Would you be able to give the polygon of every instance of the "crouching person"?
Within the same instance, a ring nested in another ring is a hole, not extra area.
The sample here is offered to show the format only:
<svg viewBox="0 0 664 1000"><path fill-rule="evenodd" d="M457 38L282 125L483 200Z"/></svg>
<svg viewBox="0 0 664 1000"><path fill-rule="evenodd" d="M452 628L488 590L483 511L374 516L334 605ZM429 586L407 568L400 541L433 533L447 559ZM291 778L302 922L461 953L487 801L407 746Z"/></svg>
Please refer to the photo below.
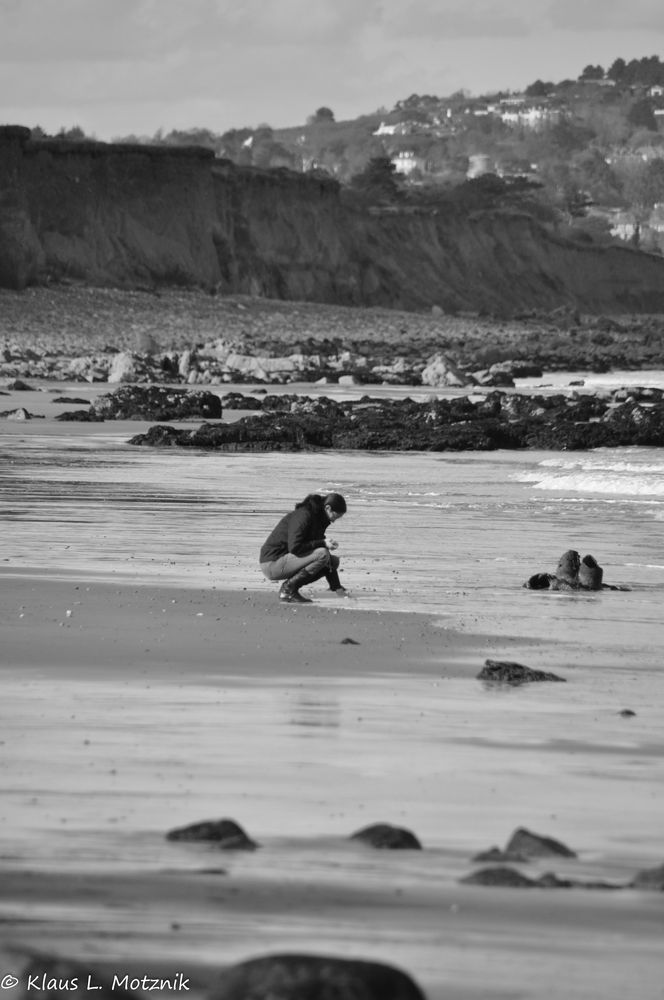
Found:
<svg viewBox="0 0 664 1000"><path fill-rule="evenodd" d="M331 552L339 546L336 541L324 538L327 528L346 513L346 501L340 493L330 493L325 496L309 494L279 521L262 546L259 558L261 570L269 581L283 581L279 594L280 600L290 603L312 603L299 593L300 588L325 577L331 590L341 596L346 595L346 590L341 584L338 573L340 559Z"/></svg>

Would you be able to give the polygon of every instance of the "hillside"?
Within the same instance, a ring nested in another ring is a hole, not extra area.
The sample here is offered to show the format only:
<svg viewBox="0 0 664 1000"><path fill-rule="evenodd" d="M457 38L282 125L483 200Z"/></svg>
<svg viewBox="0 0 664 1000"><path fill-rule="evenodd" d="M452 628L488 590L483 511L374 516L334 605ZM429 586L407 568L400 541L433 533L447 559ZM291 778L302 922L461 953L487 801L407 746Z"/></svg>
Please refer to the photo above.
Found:
<svg viewBox="0 0 664 1000"><path fill-rule="evenodd" d="M0 128L0 285L11 289L65 280L112 287L145 288L179 285L279 299L410 309L471 310L506 316L527 309L549 309L568 304L587 312L664 312L664 259L631 249L578 244L552 234L529 214L509 208L469 210L449 204L446 209L408 204L380 207L346 201L334 180L282 170L244 168L214 158L210 150L32 140L28 129Z"/></svg>

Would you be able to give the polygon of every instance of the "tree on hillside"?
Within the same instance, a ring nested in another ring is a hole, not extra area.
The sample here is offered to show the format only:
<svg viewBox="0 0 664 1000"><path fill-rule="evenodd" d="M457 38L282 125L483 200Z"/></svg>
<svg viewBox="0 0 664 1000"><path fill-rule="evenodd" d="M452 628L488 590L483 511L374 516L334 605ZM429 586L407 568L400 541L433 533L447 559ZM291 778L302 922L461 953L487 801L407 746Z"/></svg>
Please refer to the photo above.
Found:
<svg viewBox="0 0 664 1000"><path fill-rule="evenodd" d="M626 68L626 61L622 58L617 58L612 64L607 73L607 77L617 82L622 82Z"/></svg>
<svg viewBox="0 0 664 1000"><path fill-rule="evenodd" d="M598 64L597 66L588 65L584 68L580 76L580 80L586 80L588 81L604 79L604 70L602 66Z"/></svg>
<svg viewBox="0 0 664 1000"><path fill-rule="evenodd" d="M371 158L364 169L351 177L350 183L352 188L370 198L377 200L394 200L398 198L401 192L396 175L396 168L388 156L382 155Z"/></svg>
<svg viewBox="0 0 664 1000"><path fill-rule="evenodd" d="M307 124L312 124L335 123L335 117L333 111L329 108L324 106L317 109L316 112L307 119Z"/></svg>
<svg viewBox="0 0 664 1000"><path fill-rule="evenodd" d="M528 97L534 97L534 98L547 96L555 90L555 86L552 82L544 83L541 79L537 79L525 89L524 93Z"/></svg>
<svg viewBox="0 0 664 1000"><path fill-rule="evenodd" d="M648 99L643 98L634 102L627 115L627 121L632 125L636 127L645 128L653 132L657 132L657 123L654 115L652 102Z"/></svg>

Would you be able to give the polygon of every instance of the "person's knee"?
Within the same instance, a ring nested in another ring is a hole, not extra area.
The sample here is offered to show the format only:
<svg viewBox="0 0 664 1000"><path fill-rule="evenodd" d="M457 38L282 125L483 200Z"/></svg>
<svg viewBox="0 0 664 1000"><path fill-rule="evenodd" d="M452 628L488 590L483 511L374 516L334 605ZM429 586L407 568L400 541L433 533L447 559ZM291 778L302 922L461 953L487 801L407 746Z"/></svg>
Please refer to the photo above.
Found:
<svg viewBox="0 0 664 1000"><path fill-rule="evenodd" d="M334 555L330 555L330 565L332 569L338 569L340 564L340 558Z"/></svg>
<svg viewBox="0 0 664 1000"><path fill-rule="evenodd" d="M332 566L332 557L328 549L324 547L321 547L314 550L312 554L313 558L309 566L314 566L322 568L325 567L327 568Z"/></svg>

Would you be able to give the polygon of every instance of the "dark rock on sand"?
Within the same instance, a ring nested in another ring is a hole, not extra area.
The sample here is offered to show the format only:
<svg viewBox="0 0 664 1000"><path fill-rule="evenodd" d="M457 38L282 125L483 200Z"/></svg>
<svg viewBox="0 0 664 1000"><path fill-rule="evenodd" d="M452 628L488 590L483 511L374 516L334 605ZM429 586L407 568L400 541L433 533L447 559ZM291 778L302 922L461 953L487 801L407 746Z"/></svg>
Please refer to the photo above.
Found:
<svg viewBox="0 0 664 1000"><path fill-rule="evenodd" d="M39 418L43 418L43 415L34 414L23 407L19 407L11 410L0 412L0 418L3 418L14 421L24 421Z"/></svg>
<svg viewBox="0 0 664 1000"><path fill-rule="evenodd" d="M223 973L218 983L213 986L208 995L208 1000L425 1000L424 994L408 974L393 966L377 962L315 955L276 954L248 960L233 966Z"/></svg>
<svg viewBox="0 0 664 1000"><path fill-rule="evenodd" d="M630 888L660 892L664 891L664 863L658 867L643 870L638 873L630 884Z"/></svg>
<svg viewBox="0 0 664 1000"><path fill-rule="evenodd" d="M169 387L132 385L123 387L114 392L100 396L93 404L92 408L97 416L107 419L177 420L195 417L203 417L207 419L222 419L222 405L218 395L205 391L191 391Z"/></svg>
<svg viewBox="0 0 664 1000"><path fill-rule="evenodd" d="M459 880L464 884L479 885L491 887L524 888L574 888L615 890L624 888L624 886L598 881L585 882L559 877L554 873L545 873L538 878L529 878L513 868L505 866L498 866L490 868L482 869Z"/></svg>
<svg viewBox="0 0 664 1000"><path fill-rule="evenodd" d="M341 644L345 644L358 645L361 644L356 640L350 637L346 637L341 640L340 641Z"/></svg>
<svg viewBox="0 0 664 1000"><path fill-rule="evenodd" d="M572 858L577 857L576 853L562 843L552 838L539 835L531 832L524 828L518 828L514 832L503 850L495 846L490 849L475 856L472 860L478 862L505 862L524 863L534 858L550 856L558 856Z"/></svg>
<svg viewBox="0 0 664 1000"><path fill-rule="evenodd" d="M82 410L66 411L55 416L55 421L74 422L104 422L104 418L96 414L92 407L87 410Z"/></svg>
<svg viewBox="0 0 664 1000"><path fill-rule="evenodd" d="M5 387L11 391L35 391L33 386L32 386L20 379L14 379L7 383Z"/></svg>
<svg viewBox="0 0 664 1000"><path fill-rule="evenodd" d="M414 834L407 829L393 826L385 823L377 823L364 828L351 835L350 839L359 841L377 849L421 849L422 845Z"/></svg>
<svg viewBox="0 0 664 1000"><path fill-rule="evenodd" d="M213 821L204 821L180 828L173 829L167 833L166 839L171 841L204 842L210 843L224 850L255 850L259 845L248 837L244 830L234 821L229 819L222 819Z"/></svg>
<svg viewBox="0 0 664 1000"><path fill-rule="evenodd" d="M460 883L475 885L522 888L530 888L537 886L537 880L527 877L515 869L505 866L496 866L477 871L460 879Z"/></svg>
<svg viewBox="0 0 664 1000"><path fill-rule="evenodd" d="M552 673L532 669L513 661L501 661L486 659L485 665L477 676L477 679L487 682L515 685L532 682L552 681L565 682L565 679Z"/></svg>
<svg viewBox="0 0 664 1000"><path fill-rule="evenodd" d="M62 396L58 396L53 398L52 402L54 403L74 405L90 405L90 400L83 398Z"/></svg>
<svg viewBox="0 0 664 1000"><path fill-rule="evenodd" d="M552 855L573 858L577 857L576 853L561 842L553 838L534 833L524 828L517 828L509 839L505 849L509 853L514 853L531 858L543 857Z"/></svg>
<svg viewBox="0 0 664 1000"><path fill-rule="evenodd" d="M628 709L623 709L618 713L620 716L626 718L633 717L637 714L632 710Z"/></svg>

